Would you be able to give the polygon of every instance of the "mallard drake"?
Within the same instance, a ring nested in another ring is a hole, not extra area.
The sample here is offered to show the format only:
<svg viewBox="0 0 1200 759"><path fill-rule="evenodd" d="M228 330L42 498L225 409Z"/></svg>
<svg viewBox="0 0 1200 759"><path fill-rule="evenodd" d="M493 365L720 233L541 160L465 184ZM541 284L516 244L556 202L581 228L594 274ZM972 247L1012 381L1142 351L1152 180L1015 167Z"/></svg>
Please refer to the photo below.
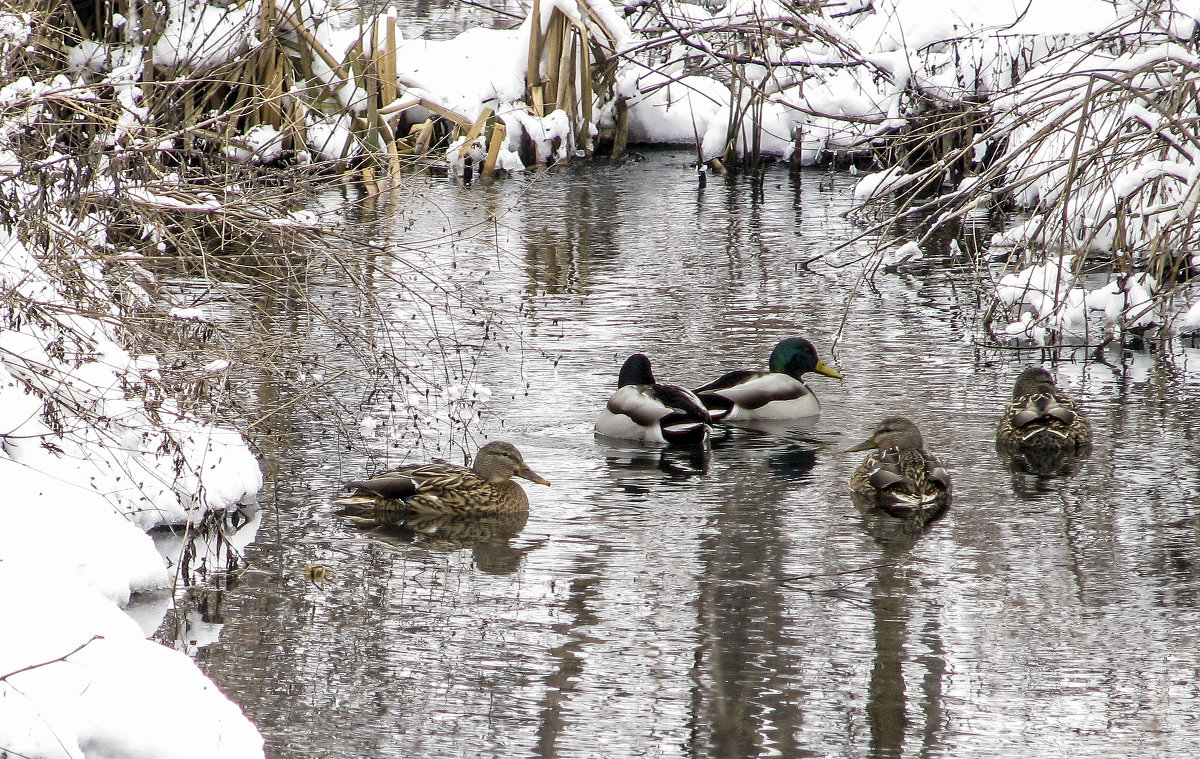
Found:
<svg viewBox="0 0 1200 759"><path fill-rule="evenodd" d="M709 439L711 432L711 418L703 403L691 390L675 385L656 383L649 360L644 354L633 354L626 359L619 373L618 388L610 397L595 424L595 433L609 437L651 443L704 443Z"/></svg>
<svg viewBox="0 0 1200 759"><path fill-rule="evenodd" d="M1089 422L1079 409L1076 402L1058 389L1051 374L1042 367L1029 367L1019 375L1014 385L1013 398L1005 408L997 429L997 445L1005 452L1012 454L1027 452L1063 453L1073 455L1086 452L1092 442L1092 431Z"/></svg>
<svg viewBox="0 0 1200 759"><path fill-rule="evenodd" d="M478 451L470 468L444 463L435 463L400 467L367 480L348 482L347 487L353 493L331 499L334 505L343 507L339 514L359 523L386 524L401 521L413 515L429 514L485 515L519 512L528 510L528 498L521 486L511 480L520 477L539 484L550 484L526 464L517 448L510 443L495 441L485 445Z"/></svg>
<svg viewBox="0 0 1200 759"><path fill-rule="evenodd" d="M814 372L841 380L842 375L819 360L812 344L803 338L789 338L778 343L771 353L767 371L743 370L730 372L715 380L696 389L696 393L715 421L798 419L818 415L820 411L819 400L802 379L803 373Z"/></svg>
<svg viewBox="0 0 1200 759"><path fill-rule="evenodd" d="M948 506L951 495L951 484L949 475L938 458L924 450L921 433L913 422L901 415L884 418L868 439L847 449L848 452L873 450L849 478L854 493L896 517L915 520L923 524L936 517Z"/></svg>

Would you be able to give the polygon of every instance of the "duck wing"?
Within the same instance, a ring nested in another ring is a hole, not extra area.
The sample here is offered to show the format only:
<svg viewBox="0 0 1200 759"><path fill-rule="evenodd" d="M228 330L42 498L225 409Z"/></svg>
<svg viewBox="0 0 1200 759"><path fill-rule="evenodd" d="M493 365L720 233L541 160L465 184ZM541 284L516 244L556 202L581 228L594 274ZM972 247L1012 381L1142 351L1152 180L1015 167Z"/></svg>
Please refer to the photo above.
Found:
<svg viewBox="0 0 1200 759"><path fill-rule="evenodd" d="M914 501L919 502L928 500L950 490L950 477L938 458L922 450L893 448L871 456L865 464L870 470L866 477L867 481L880 494L905 502Z"/></svg>
<svg viewBox="0 0 1200 759"><path fill-rule="evenodd" d="M696 389L695 393L699 395L727 390L756 377L762 376L766 372L747 370L740 370L727 373L716 379Z"/></svg>
<svg viewBox="0 0 1200 759"><path fill-rule="evenodd" d="M709 422L709 414L701 400L691 391L676 385L655 384L651 385L627 385L616 391L610 398L606 407L611 413L627 416L642 427L657 424L668 416L698 422Z"/></svg>
<svg viewBox="0 0 1200 759"><path fill-rule="evenodd" d="M352 481L347 483L346 488L387 500L404 500L416 494L418 486L416 481L410 477L397 474L392 474L359 481Z"/></svg>
<svg viewBox="0 0 1200 759"><path fill-rule="evenodd" d="M1014 428L1020 429L1036 423L1040 423L1049 425L1057 422L1063 425L1073 424L1078 415L1073 408L1074 403L1070 401L1065 402L1047 393L1023 397L1014 403L1014 412L1012 416L1012 424Z"/></svg>
<svg viewBox="0 0 1200 759"><path fill-rule="evenodd" d="M788 401L803 397L811 392L804 383L786 374L785 373L743 373L743 377L740 381L730 385L724 385L706 390L702 388L696 391L702 400L717 395L745 409L757 409L776 401Z"/></svg>
<svg viewBox="0 0 1200 759"><path fill-rule="evenodd" d="M1091 428L1086 418L1079 412L1076 402L1069 397L1048 393L1038 393L1020 397L1009 404L998 430L998 440L1004 445L1023 449L1042 448L1080 449L1091 443Z"/></svg>
<svg viewBox="0 0 1200 759"><path fill-rule="evenodd" d="M819 413L819 406L806 384L784 373L743 371L730 373L696 390L697 394L715 419L721 419L734 414L736 409L738 417L745 413L749 419L755 417L758 411L774 403L779 405L771 408L789 408L791 401L805 402L806 396L811 402L811 408L791 409L779 418L796 417Z"/></svg>
<svg viewBox="0 0 1200 759"><path fill-rule="evenodd" d="M351 494L333 499L334 504L342 507L341 515L380 523L395 522L414 512L447 512L476 501L485 501L493 496L494 488L469 468L444 463L404 466L370 479L348 483Z"/></svg>
<svg viewBox="0 0 1200 759"><path fill-rule="evenodd" d="M640 426L650 426L655 424L661 419L671 413L671 409L664 404L655 392L653 385L627 385L618 389L607 401L607 410L613 414L627 416Z"/></svg>

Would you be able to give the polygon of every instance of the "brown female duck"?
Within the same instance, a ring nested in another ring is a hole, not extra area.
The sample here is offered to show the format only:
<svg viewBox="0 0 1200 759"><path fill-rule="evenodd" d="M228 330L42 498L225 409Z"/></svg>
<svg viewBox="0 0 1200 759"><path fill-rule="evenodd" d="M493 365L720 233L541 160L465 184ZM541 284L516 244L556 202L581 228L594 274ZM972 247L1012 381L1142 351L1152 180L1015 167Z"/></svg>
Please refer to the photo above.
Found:
<svg viewBox="0 0 1200 759"><path fill-rule="evenodd" d="M353 493L331 499L334 505L342 507L341 515L358 522L379 524L394 523L416 514L488 515L521 512L528 510L528 496L512 478L519 477L541 484L550 484L526 464L517 448L510 443L497 441L486 444L478 451L470 468L444 463L404 466L367 480L350 482L346 485Z"/></svg>
<svg viewBox="0 0 1200 759"><path fill-rule="evenodd" d="M867 440L851 447L846 451L872 451L850 477L851 488L856 495L896 517L919 520L922 524L934 518L948 507L951 495L950 477L938 458L924 450L922 436L917 426L906 417L893 416L883 419Z"/></svg>
<svg viewBox="0 0 1200 759"><path fill-rule="evenodd" d="M1014 385L1013 398L1005 408L997 428L997 446L1005 453L1014 454L1032 452L1075 455L1085 453L1092 443L1092 431L1089 422L1079 409L1077 402L1058 389L1050 373L1041 367L1029 367L1019 375Z"/></svg>

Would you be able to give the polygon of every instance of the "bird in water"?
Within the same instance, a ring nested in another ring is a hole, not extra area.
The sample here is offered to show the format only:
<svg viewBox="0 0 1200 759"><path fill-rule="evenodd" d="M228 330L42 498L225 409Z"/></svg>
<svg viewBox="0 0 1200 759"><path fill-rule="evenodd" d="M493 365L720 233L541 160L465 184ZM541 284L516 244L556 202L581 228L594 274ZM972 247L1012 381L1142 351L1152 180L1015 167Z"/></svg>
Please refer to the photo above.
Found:
<svg viewBox="0 0 1200 759"><path fill-rule="evenodd" d="M677 385L658 383L653 376L650 361L644 354L633 354L625 360L618 377L618 388L610 397L595 424L595 432L603 436L646 443L669 443L702 444L709 440L711 433L711 417L704 405L692 391Z"/></svg>
<svg viewBox="0 0 1200 759"><path fill-rule="evenodd" d="M764 420L789 420L815 416L820 413L820 404L815 394L802 379L803 373L814 372L837 379L842 379L842 375L819 359L812 344L803 338L789 338L778 343L771 353L767 371L755 370L742 370L730 372L696 389L696 393L715 421Z"/></svg>
<svg viewBox="0 0 1200 759"><path fill-rule="evenodd" d="M540 484L551 484L526 464L517 448L510 443L493 441L479 449L470 468L441 462L400 467L367 480L348 482L347 487L352 493L331 499L334 505L342 508L338 514L360 524L387 524L402 521L414 515L448 515L479 516L528 511L528 498L521 486L511 478L518 477Z"/></svg>
<svg viewBox="0 0 1200 759"><path fill-rule="evenodd" d="M917 425L903 416L891 416L882 420L868 439L847 449L848 452L872 451L850 477L851 489L858 497L896 517L908 520L917 528L940 516L949 504L951 496L951 484L949 475L938 458L925 450L921 434Z"/></svg>
<svg viewBox="0 0 1200 759"><path fill-rule="evenodd" d="M997 444L1001 451L1010 455L1029 453L1055 455L1079 455L1087 452L1092 442L1092 432L1090 424L1074 400L1058 389L1051 374L1042 367L1028 367L1020 374L1014 384L1013 397L1005 408L997 428Z"/></svg>

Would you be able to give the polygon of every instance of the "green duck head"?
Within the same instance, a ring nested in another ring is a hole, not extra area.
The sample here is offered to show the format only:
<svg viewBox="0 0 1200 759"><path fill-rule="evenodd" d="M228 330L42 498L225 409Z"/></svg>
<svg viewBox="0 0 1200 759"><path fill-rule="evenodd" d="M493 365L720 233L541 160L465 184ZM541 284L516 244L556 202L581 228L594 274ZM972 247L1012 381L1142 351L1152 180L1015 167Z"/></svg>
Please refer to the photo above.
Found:
<svg viewBox="0 0 1200 759"><path fill-rule="evenodd" d="M539 484L549 485L550 483L535 472L526 464L517 448L510 443L499 441L495 441L487 444L478 451L471 468L480 478L492 484L498 484L508 481L513 477L520 477Z"/></svg>
<svg viewBox="0 0 1200 759"><path fill-rule="evenodd" d="M810 342L802 338L790 338L782 341L774 348L769 361L769 370L772 372L785 373L799 380L805 372L814 372L837 379L842 379L842 375L827 365L819 359L813 346Z"/></svg>
<svg viewBox="0 0 1200 759"><path fill-rule="evenodd" d="M923 440L918 427L910 420L901 416L891 416L882 420L868 439L847 449L846 452L873 450L885 451L890 448L911 449L921 450L923 446Z"/></svg>

